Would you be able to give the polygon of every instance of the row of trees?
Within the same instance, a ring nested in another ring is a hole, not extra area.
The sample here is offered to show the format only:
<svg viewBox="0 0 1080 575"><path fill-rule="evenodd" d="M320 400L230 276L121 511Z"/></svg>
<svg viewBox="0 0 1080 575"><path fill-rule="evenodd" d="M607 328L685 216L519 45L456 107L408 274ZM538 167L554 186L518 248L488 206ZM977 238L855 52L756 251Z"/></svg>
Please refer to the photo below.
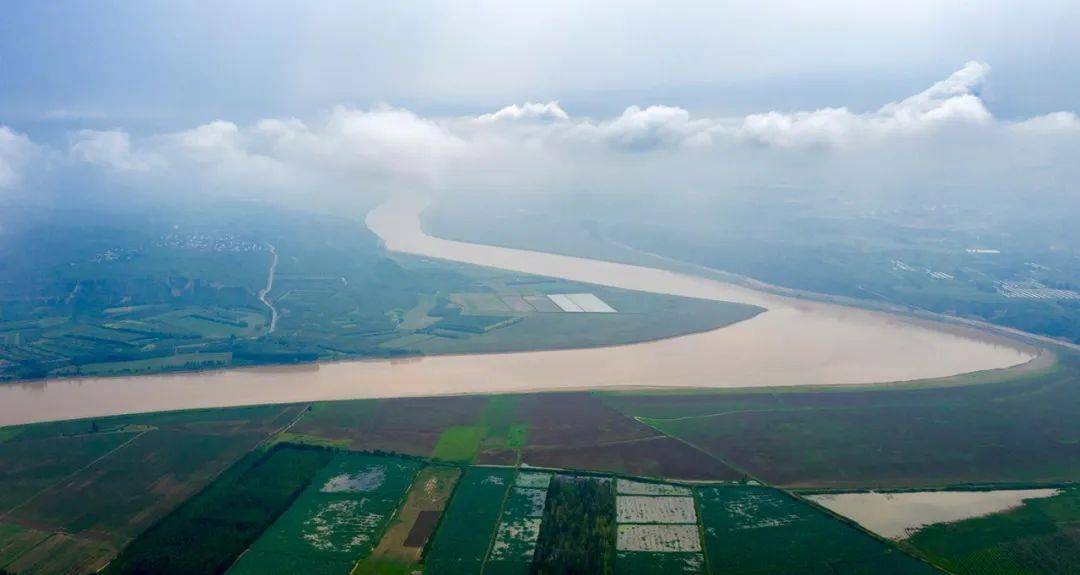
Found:
<svg viewBox="0 0 1080 575"><path fill-rule="evenodd" d="M535 575L559 574L608 575L614 572L617 530L616 519L616 497L613 482L605 479L556 476L550 484L543 520L531 571Z"/></svg>

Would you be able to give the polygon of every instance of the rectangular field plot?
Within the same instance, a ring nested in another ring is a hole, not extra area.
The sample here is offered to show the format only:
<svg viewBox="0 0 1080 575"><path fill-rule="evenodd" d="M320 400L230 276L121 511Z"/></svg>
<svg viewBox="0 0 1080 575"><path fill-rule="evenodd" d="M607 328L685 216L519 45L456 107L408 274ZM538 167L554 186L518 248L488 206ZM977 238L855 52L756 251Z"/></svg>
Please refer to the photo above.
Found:
<svg viewBox="0 0 1080 575"><path fill-rule="evenodd" d="M472 460L477 454L482 440L487 432L487 428L483 426L451 426L443 430L433 453L433 458L449 461L467 462Z"/></svg>
<svg viewBox="0 0 1080 575"><path fill-rule="evenodd" d="M206 488L185 502L129 544L109 565L104 572L110 574L154 573L159 574L221 573L233 563L238 555L284 512L297 495L332 461L333 455L330 451L280 445L264 453L254 452L247 455Z"/></svg>
<svg viewBox="0 0 1080 575"><path fill-rule="evenodd" d="M618 529L617 548L620 552L626 551L654 552L659 553L696 552L701 550L701 545L697 525L649 525L619 524Z"/></svg>
<svg viewBox="0 0 1080 575"><path fill-rule="evenodd" d="M467 575L480 573L499 521L501 508L508 488L514 483L514 473L512 469L490 468L469 468L460 480L441 524L435 534L424 560L426 573L435 574L445 573Z"/></svg>
<svg viewBox="0 0 1080 575"><path fill-rule="evenodd" d="M460 475L460 470L455 467L433 466L424 467L415 478L404 503L369 557L360 562L353 571L353 575L361 575L394 572L411 572L417 569L422 549L438 523L442 511Z"/></svg>
<svg viewBox="0 0 1080 575"><path fill-rule="evenodd" d="M574 293L572 294L548 294L547 298L559 308L562 312L577 313L615 313L617 311L593 293Z"/></svg>
<svg viewBox="0 0 1080 575"><path fill-rule="evenodd" d="M615 572L619 575L704 575L706 571L703 554L699 552L665 552L619 551L616 556L615 565Z"/></svg>
<svg viewBox="0 0 1080 575"><path fill-rule="evenodd" d="M548 484L551 480L551 474L526 472L518 475L519 483L525 475L524 482L530 487L516 486L511 489L505 502L501 519L492 548L484 568L484 574L505 574L528 573L533 559L544 513ZM542 485L542 487L531 487L531 485Z"/></svg>
<svg viewBox="0 0 1080 575"><path fill-rule="evenodd" d="M520 487L540 489L547 489L552 479L552 474L543 472L532 472L522 471L517 476L515 482L515 487Z"/></svg>
<svg viewBox="0 0 1080 575"><path fill-rule="evenodd" d="M639 496L619 495L617 499L617 520L620 524L625 523L696 524L697 520L693 497Z"/></svg>
<svg viewBox="0 0 1080 575"><path fill-rule="evenodd" d="M527 295L522 296L524 301L530 305L536 312L545 313L557 313L563 311L555 303L546 296L542 295Z"/></svg>
<svg viewBox="0 0 1080 575"><path fill-rule="evenodd" d="M521 296L517 295L500 295L499 298L505 305L515 312L522 313L531 313L536 311L532 305Z"/></svg>
<svg viewBox="0 0 1080 575"><path fill-rule="evenodd" d="M681 496L688 497L692 496L692 492L689 487L668 484L637 481L621 478L617 480L617 492L620 496L625 495L666 496Z"/></svg>
<svg viewBox="0 0 1080 575"><path fill-rule="evenodd" d="M698 491L702 512L706 553L711 571L721 573L937 573L932 567L871 536L784 493L770 488L749 486L727 487L700 487Z"/></svg>
<svg viewBox="0 0 1080 575"><path fill-rule="evenodd" d="M569 299L584 312L591 313L614 313L617 311L593 293L577 293L575 294L565 294Z"/></svg>
<svg viewBox="0 0 1080 575"><path fill-rule="evenodd" d="M397 508L420 466L416 461L394 458L342 453L337 455L312 481L303 493L229 570L231 574L286 573L336 574L347 573L357 560L367 555L380 537L387 521Z"/></svg>
<svg viewBox="0 0 1080 575"><path fill-rule="evenodd" d="M547 296L562 312L579 313L586 311L576 303L566 294L550 294Z"/></svg>
<svg viewBox="0 0 1080 575"><path fill-rule="evenodd" d="M542 517L524 517L510 518L504 516L504 520L500 523L496 538L485 568L485 573L527 573L531 566L542 522Z"/></svg>
<svg viewBox="0 0 1080 575"><path fill-rule="evenodd" d="M615 495L612 482L607 478L558 475L553 478L549 486L544 515L531 569L533 573L611 573L615 562L616 539L615 512Z"/></svg>
<svg viewBox="0 0 1080 575"><path fill-rule="evenodd" d="M472 315L499 315L511 313L511 308L500 299L498 295L491 293L456 293L450 295L450 300L462 309L462 313Z"/></svg>

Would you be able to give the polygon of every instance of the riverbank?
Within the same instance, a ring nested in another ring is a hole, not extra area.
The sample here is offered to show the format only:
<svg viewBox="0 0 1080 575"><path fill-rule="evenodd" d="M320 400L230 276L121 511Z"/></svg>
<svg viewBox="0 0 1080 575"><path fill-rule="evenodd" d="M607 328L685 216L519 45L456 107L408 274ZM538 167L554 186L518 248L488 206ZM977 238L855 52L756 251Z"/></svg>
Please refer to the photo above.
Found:
<svg viewBox="0 0 1080 575"><path fill-rule="evenodd" d="M419 216L424 204L415 201L392 200L371 211L366 223L394 251L626 289L756 305L768 310L752 318L720 329L645 343L587 349L423 357L402 361L386 359L143 376L56 379L0 386L0 425L150 411L323 400L564 390L648 388L736 388L817 385L827 386L920 380L988 370L1000 370L1027 363L1036 355L1033 349L1009 339L962 328L943 329L884 313L779 296L709 279L652 268L442 240L422 233Z"/></svg>

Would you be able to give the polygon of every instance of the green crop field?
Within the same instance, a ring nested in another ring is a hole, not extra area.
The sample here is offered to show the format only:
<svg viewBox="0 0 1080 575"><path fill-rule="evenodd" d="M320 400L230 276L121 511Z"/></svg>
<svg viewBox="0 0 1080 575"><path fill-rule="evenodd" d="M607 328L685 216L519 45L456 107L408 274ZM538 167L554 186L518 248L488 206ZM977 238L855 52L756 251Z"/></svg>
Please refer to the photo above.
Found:
<svg viewBox="0 0 1080 575"><path fill-rule="evenodd" d="M264 453L254 452L228 470L225 475L185 503L133 542L108 566L107 573L123 574L132 573L188 574L205 573L221 573L283 512L312 479L333 457L333 452L315 448L301 448L279 445Z"/></svg>
<svg viewBox="0 0 1080 575"><path fill-rule="evenodd" d="M486 398L479 396L461 396L461 397L323 402L314 404L311 411L289 431L305 435L346 442L351 450L381 450L428 457L432 455L445 429L449 427L474 425L486 402Z"/></svg>
<svg viewBox="0 0 1080 575"><path fill-rule="evenodd" d="M515 472L510 469L473 467L467 470L454 491L449 506L424 558L425 572L435 575L467 575L480 573L497 528L503 503L508 489L513 483Z"/></svg>
<svg viewBox="0 0 1080 575"><path fill-rule="evenodd" d="M0 476L0 508L7 512L16 506L24 506L32 497L133 438L135 434L131 432L116 431L108 433L47 437L36 439L29 436L20 437L13 435L13 439L0 444L0 466L4 471Z"/></svg>
<svg viewBox="0 0 1080 575"><path fill-rule="evenodd" d="M707 393L570 393L342 401L302 405L196 410L0 428L0 514L0 568L18 573L92 571L113 559L105 572L281 572L346 573L366 557L360 571L394 570L452 574L553 572L603 556L585 571L652 574L803 572L929 573L934 569L914 555L958 573L1028 571L1036 573L1070 573L1078 555L1075 525L1080 515L1076 488L1006 513L925 529L900 545L884 541L782 490L741 482L742 472L728 466L731 445L713 429L719 408L749 413L909 412L919 402L934 401L961 411L964 399L1030 408L1062 393L1071 380L1055 372L1022 380L943 388ZM885 436L871 424L866 434L831 440L833 472L789 444L772 441L777 432L758 428L740 439L763 447L751 462L774 462L780 453L794 460L765 466L773 471L822 469L813 476L857 482L876 475L853 458ZM901 437L893 439L924 458L923 467L903 467L910 480L938 476L937 464L956 460ZM1049 419L1071 405L1064 400L1048 409L1043 433L1066 438L1073 424L1068 418ZM595 494L616 490L615 555L609 555L605 505ZM434 530L425 544L405 545L414 525ZM1039 465L1067 467L1067 443ZM506 467L483 467L470 461L511 453ZM997 422L987 422L975 431L993 439ZM990 459L974 459L984 475L997 468ZM417 486L413 476L425 465L433 475ZM895 461L877 472L884 478L896 477ZM671 481L663 477L703 478L706 483ZM537 462L560 463L552 469L528 469ZM799 433L819 434L828 424ZM891 419L897 430L906 429L903 421ZM563 486L591 486L581 492Z"/></svg>
<svg viewBox="0 0 1080 575"><path fill-rule="evenodd" d="M700 575L706 573L704 560L701 553L655 552L633 552L621 551L616 554L615 565L615 572L619 575L667 575L671 574Z"/></svg>
<svg viewBox="0 0 1080 575"><path fill-rule="evenodd" d="M929 526L916 533L904 543L943 568L958 574L1004 574L1008 573L1063 574L1080 572L1080 488L1071 486L1055 497L1027 501L1019 508L1005 512L947 524Z"/></svg>
<svg viewBox="0 0 1080 575"><path fill-rule="evenodd" d="M340 574L348 572L356 561L366 556L378 542L389 519L402 500L421 464L415 460L340 453L314 476L306 490L243 555L228 572L239 575L259 573L292 573L302 565L303 572L317 574Z"/></svg>
<svg viewBox="0 0 1080 575"><path fill-rule="evenodd" d="M15 525L0 523L0 569L7 569L13 563L29 551L33 549L49 538L50 533Z"/></svg>
<svg viewBox="0 0 1080 575"><path fill-rule="evenodd" d="M299 406L267 406L250 408L238 408L146 414L20 426L3 429L6 439L0 446L0 498L4 503L1 520L30 526L50 537L20 554L15 566L36 565L35 570L65 572L65 565L101 565L127 543L212 481L216 476L301 412Z"/></svg>
<svg viewBox="0 0 1080 575"><path fill-rule="evenodd" d="M480 447L480 443L487 433L487 428L482 426L452 426L443 431L434 449L433 458L449 461L469 462L475 457Z"/></svg>
<svg viewBox="0 0 1080 575"><path fill-rule="evenodd" d="M858 529L779 491L767 487L745 486L701 487L696 490L699 500L707 561L711 572L739 574L794 572L805 573L935 573L935 569L907 555Z"/></svg>
<svg viewBox="0 0 1080 575"><path fill-rule="evenodd" d="M0 568L15 573L42 574L94 573L103 567L116 552L112 546L106 542L76 537L63 533L52 533L29 548L24 548L18 556Z"/></svg>

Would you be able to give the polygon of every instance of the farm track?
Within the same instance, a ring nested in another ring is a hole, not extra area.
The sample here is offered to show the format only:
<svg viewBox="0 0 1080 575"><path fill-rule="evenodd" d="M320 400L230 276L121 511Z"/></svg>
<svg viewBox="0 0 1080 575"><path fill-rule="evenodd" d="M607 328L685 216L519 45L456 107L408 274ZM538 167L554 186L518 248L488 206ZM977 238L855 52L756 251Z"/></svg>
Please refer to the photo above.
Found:
<svg viewBox="0 0 1080 575"><path fill-rule="evenodd" d="M271 244L267 244L272 258L268 272L265 287L258 292L258 299L270 310L270 320L267 331L264 335L270 335L276 330L276 326L278 319L278 312L276 308L270 300L268 296L272 289L278 262L278 256L275 246Z"/></svg>

